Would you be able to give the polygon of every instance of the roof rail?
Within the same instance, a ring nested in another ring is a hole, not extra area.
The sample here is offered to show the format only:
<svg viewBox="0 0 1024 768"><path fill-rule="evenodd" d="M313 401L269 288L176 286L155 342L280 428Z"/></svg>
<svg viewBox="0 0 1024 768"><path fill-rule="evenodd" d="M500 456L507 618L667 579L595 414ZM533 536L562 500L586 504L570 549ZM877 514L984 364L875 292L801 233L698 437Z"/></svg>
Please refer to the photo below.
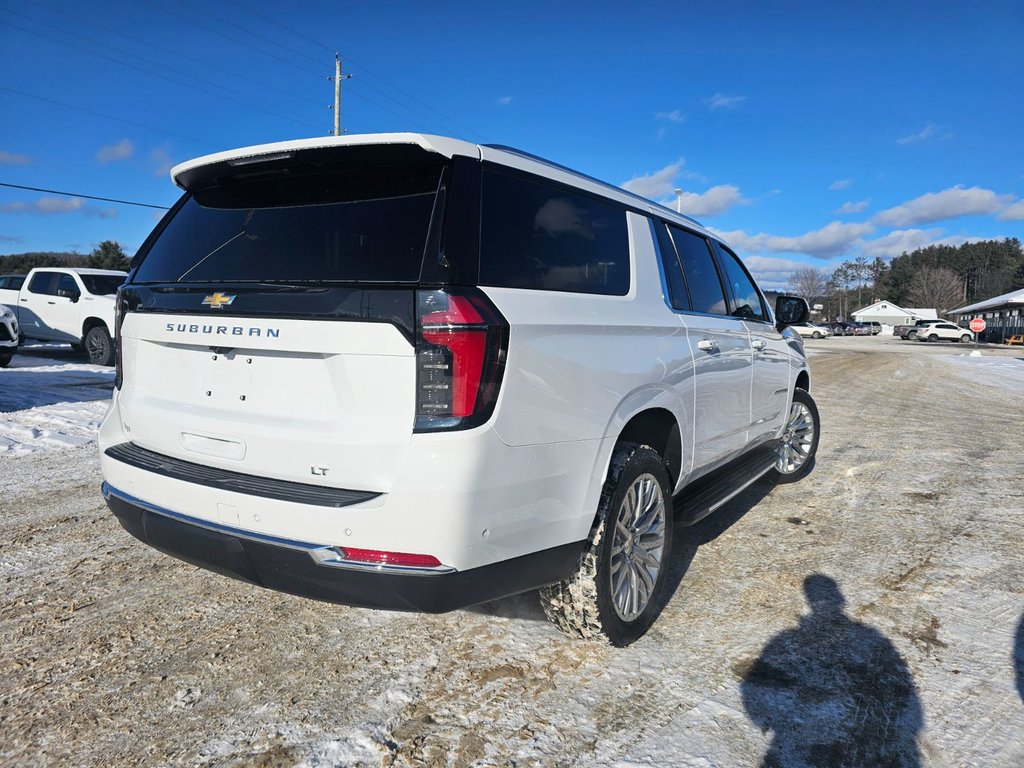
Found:
<svg viewBox="0 0 1024 768"><path fill-rule="evenodd" d="M497 144L483 144L482 146L516 155L574 175L615 191L620 194L624 194L634 198L646 205L656 207L682 218L703 229L705 228L701 223L692 217L673 210L668 207L637 194L611 184L607 182L576 170L525 151L505 145Z"/></svg>

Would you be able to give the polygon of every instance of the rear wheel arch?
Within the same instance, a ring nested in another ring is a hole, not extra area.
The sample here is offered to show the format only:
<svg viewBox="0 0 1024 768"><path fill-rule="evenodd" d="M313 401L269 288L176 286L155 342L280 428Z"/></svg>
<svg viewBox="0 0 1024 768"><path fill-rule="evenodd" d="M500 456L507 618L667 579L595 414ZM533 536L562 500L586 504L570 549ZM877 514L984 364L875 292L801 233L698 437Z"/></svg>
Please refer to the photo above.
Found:
<svg viewBox="0 0 1024 768"><path fill-rule="evenodd" d="M680 426L674 414L663 408L651 408L633 415L618 434L617 445L626 442L650 446L664 459L671 483L675 485L679 480L682 464L682 444Z"/></svg>
<svg viewBox="0 0 1024 768"><path fill-rule="evenodd" d="M92 328L99 326L103 327L112 338L112 334L109 328L107 328L105 321L96 317L88 317L83 322L81 336L81 343L84 343L84 339Z"/></svg>

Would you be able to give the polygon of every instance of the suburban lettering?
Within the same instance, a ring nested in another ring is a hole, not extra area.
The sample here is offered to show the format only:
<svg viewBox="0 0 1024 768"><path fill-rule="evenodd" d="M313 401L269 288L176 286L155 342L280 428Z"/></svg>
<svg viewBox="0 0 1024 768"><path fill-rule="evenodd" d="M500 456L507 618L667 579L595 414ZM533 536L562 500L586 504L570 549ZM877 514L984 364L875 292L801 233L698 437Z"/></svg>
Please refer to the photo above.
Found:
<svg viewBox="0 0 1024 768"><path fill-rule="evenodd" d="M216 332L218 335L221 334L226 334L227 332L227 327L225 326L218 326Z"/></svg>
<svg viewBox="0 0 1024 768"><path fill-rule="evenodd" d="M271 338L279 338L279 329L269 328L267 330L267 336Z"/></svg>
<svg viewBox="0 0 1024 768"><path fill-rule="evenodd" d="M280 338L280 328L269 328L234 326L220 326L179 323L165 323L165 330L169 332L213 334L218 335L252 336L259 337Z"/></svg>
<svg viewBox="0 0 1024 768"><path fill-rule="evenodd" d="M243 335L243 328L238 326L236 326L232 328L232 335Z"/></svg>

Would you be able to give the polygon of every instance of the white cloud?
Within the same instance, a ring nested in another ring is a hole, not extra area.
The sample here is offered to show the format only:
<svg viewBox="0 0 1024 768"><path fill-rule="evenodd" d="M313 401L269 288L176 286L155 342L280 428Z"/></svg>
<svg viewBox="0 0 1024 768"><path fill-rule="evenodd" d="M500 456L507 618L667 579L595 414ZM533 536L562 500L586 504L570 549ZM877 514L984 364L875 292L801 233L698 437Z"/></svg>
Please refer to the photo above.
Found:
<svg viewBox="0 0 1024 768"><path fill-rule="evenodd" d="M1020 200L1004 209L1000 214L998 218L1001 220L1013 221L1024 220L1024 200Z"/></svg>
<svg viewBox="0 0 1024 768"><path fill-rule="evenodd" d="M512 100L512 96L504 96L497 99L496 103L503 106L511 104Z"/></svg>
<svg viewBox="0 0 1024 768"><path fill-rule="evenodd" d="M941 141L951 138L952 134L943 131L943 126L932 123L928 123L921 130L896 139L897 144L904 145L933 140Z"/></svg>
<svg viewBox="0 0 1024 768"><path fill-rule="evenodd" d="M160 177L164 177L168 175L171 168L177 163L170 157L165 148L161 147L150 152L149 157L152 162L156 165L154 175Z"/></svg>
<svg viewBox="0 0 1024 768"><path fill-rule="evenodd" d="M739 204L745 204L749 202L741 193L738 187L731 185L717 185L702 193L684 192L682 196L682 213L692 216L701 217L712 217L720 214ZM665 206L675 209L676 199L662 201Z"/></svg>
<svg viewBox="0 0 1024 768"><path fill-rule="evenodd" d="M892 257L921 248L934 243L943 230L939 228L931 229L914 229L894 230L881 237L861 242L862 253L869 258L881 257L885 258Z"/></svg>
<svg viewBox="0 0 1024 768"><path fill-rule="evenodd" d="M31 163L32 159L25 155L8 152L0 150L0 165L26 165Z"/></svg>
<svg viewBox="0 0 1024 768"><path fill-rule="evenodd" d="M747 100L748 96L728 96L717 91L714 95L703 100L710 110L724 109L731 109L737 107L743 102Z"/></svg>
<svg viewBox="0 0 1024 768"><path fill-rule="evenodd" d="M24 241L24 238L19 236L12 236L4 235L0 234L0 243L20 243Z"/></svg>
<svg viewBox="0 0 1024 768"><path fill-rule="evenodd" d="M852 181L848 179L839 179L830 184L828 188L829 190L836 191L842 190L847 188L852 185Z"/></svg>
<svg viewBox="0 0 1024 768"><path fill-rule="evenodd" d="M0 205L0 211L16 213L30 213L47 215L79 212L91 217L97 217L103 219L115 218L118 214L115 208L102 208L84 203L83 199L76 197L42 197L30 203L19 201Z"/></svg>
<svg viewBox="0 0 1024 768"><path fill-rule="evenodd" d="M675 188L675 180L682 168L685 160L681 159L657 171L647 174L635 177L621 184L622 188L630 192L652 199L666 196L672 194Z"/></svg>
<svg viewBox="0 0 1024 768"><path fill-rule="evenodd" d="M96 159L101 163L105 163L130 158L134 152L134 147L132 143L129 139L125 138L116 144L102 147L97 152Z"/></svg>
<svg viewBox="0 0 1024 768"><path fill-rule="evenodd" d="M848 250L864 235L871 233L875 228L869 223L846 223L835 221L823 227L798 236L782 236L763 233L750 235L741 230L729 232L715 232L740 249L751 252L776 252L801 253L820 259L828 259L842 254Z"/></svg>
<svg viewBox="0 0 1024 768"><path fill-rule="evenodd" d="M999 195L991 190L978 187L964 188L961 184L936 193L927 193L900 205L880 212L872 219L875 223L886 226L900 227L937 221L970 215L993 214L1005 208L1013 201L1012 195Z"/></svg>
<svg viewBox="0 0 1024 768"><path fill-rule="evenodd" d="M850 202L846 202L835 211L836 213L847 214L854 214L862 212L869 206L869 200L862 200L864 201Z"/></svg>
<svg viewBox="0 0 1024 768"><path fill-rule="evenodd" d="M677 109L670 112L661 111L655 113L655 120L663 120L678 124L684 123L686 119L686 115Z"/></svg>

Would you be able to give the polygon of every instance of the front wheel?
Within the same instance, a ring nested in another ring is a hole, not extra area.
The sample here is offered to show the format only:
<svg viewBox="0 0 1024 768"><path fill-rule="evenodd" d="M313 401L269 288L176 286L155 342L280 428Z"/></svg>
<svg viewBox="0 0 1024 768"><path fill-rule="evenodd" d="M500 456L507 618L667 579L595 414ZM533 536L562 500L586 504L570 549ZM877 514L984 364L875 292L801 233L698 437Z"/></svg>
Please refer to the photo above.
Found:
<svg viewBox="0 0 1024 768"><path fill-rule="evenodd" d="M966 334L965 334L960 337L961 344L962 343L969 343L973 340L971 336Z"/></svg>
<svg viewBox="0 0 1024 768"><path fill-rule="evenodd" d="M814 400L805 389L794 389L793 399L785 428L776 448L776 459L774 470L776 483L789 483L798 481L808 474L813 467L819 440L820 426L820 417Z"/></svg>
<svg viewBox="0 0 1024 768"><path fill-rule="evenodd" d="M818 339L822 338L822 334L816 331L812 334L812 338L817 339Z"/></svg>
<svg viewBox="0 0 1024 768"><path fill-rule="evenodd" d="M602 640L618 647L627 646L645 634L661 610L661 600L672 541L673 525L671 487L664 460L653 448L632 443L623 443L616 447L602 494L596 519L574 575L565 580L541 589L541 600L546 616L567 635L589 639Z"/></svg>
<svg viewBox="0 0 1024 768"><path fill-rule="evenodd" d="M111 337L104 326L95 326L89 330L84 339L84 345L89 357L90 364L103 366L111 366L114 361L114 351Z"/></svg>
<svg viewBox="0 0 1024 768"><path fill-rule="evenodd" d="M13 351L5 351L0 353L0 368L4 368L8 366L11 361L13 357L14 353Z"/></svg>

